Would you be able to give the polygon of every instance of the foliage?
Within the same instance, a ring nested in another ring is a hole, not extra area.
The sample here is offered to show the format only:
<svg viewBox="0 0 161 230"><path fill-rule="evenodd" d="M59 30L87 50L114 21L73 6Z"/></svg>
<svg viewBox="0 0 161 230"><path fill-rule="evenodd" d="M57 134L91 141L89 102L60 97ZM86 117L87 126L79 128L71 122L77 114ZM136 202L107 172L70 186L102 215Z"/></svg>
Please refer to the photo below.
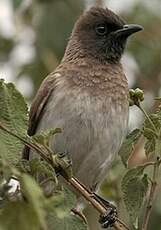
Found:
<svg viewBox="0 0 161 230"><path fill-rule="evenodd" d="M147 163L140 165L136 167L129 168L123 177L121 187L122 185L123 198L130 218L133 225L138 229L138 220L140 213L142 207L144 203L145 197L148 196L148 178L151 182L152 180L151 191L157 179L157 174L155 174L156 167L158 159L160 159L161 147L161 142L160 138L161 130L161 107L154 113L148 115L141 105L141 101L143 100L143 91L137 89L129 91L130 99L130 105L135 105L143 112L145 116L145 120L141 128L134 130L129 134L127 136L120 150L119 154L125 167L129 166L128 161L141 134L145 137L145 153L147 157ZM145 168L150 166L154 166L154 176L150 175L144 174ZM149 154L152 154L153 159L156 159L156 161L148 163L148 158ZM149 200L151 199L155 192L149 194ZM144 219L148 218L146 213ZM158 167L159 169L160 164L159 162ZM148 206L147 209L148 211Z"/></svg>
<svg viewBox="0 0 161 230"><path fill-rule="evenodd" d="M129 169L125 175L122 180L122 185L123 197L125 204L127 208L128 213L132 222L135 226L137 229L138 227L138 217L140 213L140 210L142 206L145 196L148 190L148 181L146 173L145 175L144 172L145 166L137 166L137 167L130 169Z"/></svg>
<svg viewBox="0 0 161 230"><path fill-rule="evenodd" d="M26 135L27 125L28 121L27 114L27 106L21 94L16 90L14 85L11 83L6 84L5 85L4 80L0 80L0 106L1 110L0 115L0 122L8 128L18 134L20 133L22 136ZM20 156L19 152L21 151L22 147L22 143L16 138L9 135L1 131L0 132L0 158L3 157L7 158L9 162L17 162L17 161Z"/></svg>
<svg viewBox="0 0 161 230"><path fill-rule="evenodd" d="M74 194L66 188L60 187L56 174L62 167L64 171L63 175L67 180L72 177L71 163L69 157L62 154L53 154L49 144L49 139L55 135L61 135L61 130L59 128L37 134L32 137L27 137L26 133L27 121L27 106L21 94L15 89L14 85L10 83L6 84L2 79L0 83L0 102L2 109L0 120L2 150L1 148L1 164L0 193L1 197L0 228L5 230L11 228L14 222L17 229L26 229L28 225L32 229L81 229L85 230L88 227L77 217L70 215L70 210L76 203L76 198ZM126 138L120 150L119 154L125 167L127 168L121 184L123 194L123 198L132 224L137 228L141 209L148 194L149 183L148 180L152 180L152 187L157 181L156 167L160 167L160 150L161 143L160 139L161 131L161 111L160 107L155 113L148 115L141 106L141 102L143 99L143 92L137 89L135 90L130 90L130 103L138 106L145 115L145 120L141 128L133 131ZM136 167L130 167L128 161L132 153L137 142L142 134L145 138L145 152L147 157L149 156L147 147L153 143L152 149L149 153L155 158L157 155L157 161L145 163ZM17 154L23 146L18 142L20 140L29 145L33 150L37 151L42 158L47 161L43 162L38 158L31 159L29 162L21 159ZM10 181L13 176L19 181L19 187L13 191L10 190ZM154 172L153 177L143 172L150 166L154 166ZM6 213L9 213L9 218L6 218ZM6 131L8 136L6 137Z"/></svg>
<svg viewBox="0 0 161 230"><path fill-rule="evenodd" d="M13 84L6 84L1 79L0 102L2 108L0 118L0 127L4 126L19 138L14 137L1 130L1 145L0 172L1 170L0 179L0 229L4 230L13 229L32 229L36 230L43 229L54 229L52 230L62 229L66 230L68 229L72 230L76 229L86 230L87 228L83 221L76 216L71 215L70 211L76 204L76 198L75 194L65 187L60 186L56 176L56 173L52 167L47 162L43 162L40 158L35 158L30 161L21 160L21 156L17 153L22 149L22 142L20 145L19 140L22 139L32 145L39 149L44 148L48 155L51 151L48 146L49 138L59 132L61 131L58 129L36 135L32 138L26 137L27 111L27 106L22 96L15 88ZM62 156L54 157L52 162L58 165L61 164L63 168L69 166L68 161L62 160ZM17 187L14 189L10 184L11 180L18 181ZM71 172L70 167L68 167L67 176L71 176ZM14 177L16 179L10 179Z"/></svg>
<svg viewBox="0 0 161 230"><path fill-rule="evenodd" d="M119 154L125 167L127 167L129 158L133 151L135 147L136 142L137 142L141 135L141 133L139 129L137 129L133 130L130 134L128 134L119 151Z"/></svg>
<svg viewBox="0 0 161 230"><path fill-rule="evenodd" d="M33 81L34 85L34 91L32 95L28 96L28 100L31 98L42 80L49 72L53 70L60 60L63 54L66 43L74 22L84 7L84 1L78 0L59 0L42 0L32 1L28 4L23 4L24 0L12 0L14 17L12 22L16 25L16 35L6 37L0 30L0 69L2 70L5 65L13 70L14 81L19 82L24 75ZM127 6L123 16L127 23L136 23L140 24L144 27L144 31L133 38L133 42L129 42L127 51L132 55L132 59L136 61L137 67L133 77L132 87L136 86L144 89L145 94L148 98L145 102L145 107L149 102L150 111L154 110L158 103L149 100L149 96L154 95L159 96L160 90L160 74L161 70L160 59L161 48L160 37L160 24L161 20L160 7L160 1L156 0L149 3L146 1L139 1L133 2L133 7ZM131 169L131 160L128 159L136 155L132 163L135 164L140 158L143 164L148 160L153 160L156 155L160 152L160 142L154 136L155 131L148 125L140 129L139 136L144 133L146 144L135 142L129 138L125 144L129 149L124 151L124 146L122 149L122 160L124 157L124 165L128 166L129 170ZM126 169L124 169L120 162L115 163L108 176L107 180L103 183L103 194L115 201L119 208L119 212L127 221L127 212L124 216L124 207L121 203L122 201L122 195L120 189L120 181ZM25 63L14 60L13 50L24 42L24 40L21 40L26 29L31 29L34 34L33 42L30 39L30 34L25 38L25 42L29 41L35 54L32 59ZM46 170L47 162L45 166L36 160L31 163L32 165L30 170L27 162L19 163L22 171L26 168L32 176L36 177L37 170L46 175L52 175L52 179L55 180L55 177L50 170ZM157 207L153 208L153 214L150 223L149 229L161 228L160 220L161 210L158 206L160 202L157 202ZM13 149L13 153L16 153L14 149L16 145L22 146L18 140L10 136L7 141L13 139L15 145L5 145L5 149ZM19 150L15 156L8 150L6 156L2 156L17 162ZM0 131L0 140L1 148L0 153L3 153L4 144L2 144L3 137L9 135ZM145 149L147 157L142 161L143 149L143 145ZM4 169L6 173L6 178L9 178L8 168L7 165ZM151 175L151 166L148 172L148 179ZM6 72L2 77L8 77ZM92 230L99 228L94 228L96 224L94 223ZM126 76L131 78L131 74ZM96 220L92 219L92 224ZM139 146L136 151L136 145ZM130 73L134 71L130 69Z"/></svg>

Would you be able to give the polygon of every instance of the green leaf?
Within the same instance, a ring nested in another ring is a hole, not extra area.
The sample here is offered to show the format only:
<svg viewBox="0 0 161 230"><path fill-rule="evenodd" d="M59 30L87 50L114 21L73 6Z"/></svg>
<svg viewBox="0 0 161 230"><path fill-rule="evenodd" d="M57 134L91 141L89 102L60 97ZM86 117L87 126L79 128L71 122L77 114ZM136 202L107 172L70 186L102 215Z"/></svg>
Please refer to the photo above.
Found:
<svg viewBox="0 0 161 230"><path fill-rule="evenodd" d="M156 131L159 131L161 128L161 110L159 107L159 111L158 109L156 112L149 115L149 119L146 118L143 124L143 132L144 136L148 139L151 139L152 137L155 138L157 137L157 135ZM151 123L152 122L154 126L154 128ZM150 118L151 122L149 121Z"/></svg>
<svg viewBox="0 0 161 230"><path fill-rule="evenodd" d="M135 228L138 228L138 217L142 206L144 201L144 199L148 189L148 182L147 175L142 173L144 173L145 166L138 166L129 170L128 170L124 177L123 177L121 185L123 193L123 199L131 221Z"/></svg>
<svg viewBox="0 0 161 230"><path fill-rule="evenodd" d="M155 113L153 113L149 115L149 117L154 125L154 128L152 125L149 121L150 120L146 119L145 120L143 124L143 128L142 132L145 138L146 138L146 142L144 147L145 151L145 153L148 157L151 154L155 154L156 147L156 143L159 144L159 142L161 143L160 139L158 139L158 134L160 133L161 127L161 109L160 109ZM159 152L156 153L159 155Z"/></svg>
<svg viewBox="0 0 161 230"><path fill-rule="evenodd" d="M30 176L26 174L22 174L19 178L21 190L21 192L24 198L23 200L20 193L14 193L11 198L7 195L8 198L3 200L3 206L1 206L0 217L0 229L5 230L11 229L14 230L18 230L22 229L25 230L29 229L34 230L46 229L46 223L45 216L46 218L45 205L45 197L44 197L41 189L36 183Z"/></svg>
<svg viewBox="0 0 161 230"><path fill-rule="evenodd" d="M86 230L88 229L87 225L83 222L83 220L76 216L72 214L71 215L71 210L76 204L76 195L67 188L65 188L63 189L64 193L64 197L60 204L56 208L54 213L50 213L48 217L48 229L53 230Z"/></svg>
<svg viewBox="0 0 161 230"><path fill-rule="evenodd" d="M41 188L42 188L45 195L46 196L48 197L53 195L59 185L57 177L55 172L51 165L50 166L47 162L40 160L42 159L34 158L36 159L31 159L30 163L29 161L30 169L30 174L34 177L37 182L41 184Z"/></svg>
<svg viewBox="0 0 161 230"><path fill-rule="evenodd" d="M43 161L42 160L37 158L34 158L30 160L29 163L30 168L30 172L32 176L35 176L37 173L44 174L44 176L49 178L49 177L54 179L56 175L55 175L53 167L48 164L47 162Z"/></svg>
<svg viewBox="0 0 161 230"><path fill-rule="evenodd" d="M0 230L22 230L29 230L27 229L34 230L40 230L40 226L41 227L36 217L35 218L35 213L34 213L32 208L31 207L28 203L16 202L8 202L3 208L0 213Z"/></svg>
<svg viewBox="0 0 161 230"><path fill-rule="evenodd" d="M67 217L59 219L57 217L57 219L51 215L48 220L49 225L49 229L52 230L88 230L88 226L78 217L70 215L70 217Z"/></svg>
<svg viewBox="0 0 161 230"><path fill-rule="evenodd" d="M128 160L134 149L136 143L141 135L141 131L138 129L133 130L130 134L128 134L121 147L119 151L119 154L124 165L126 168L128 165Z"/></svg>
<svg viewBox="0 0 161 230"><path fill-rule="evenodd" d="M31 139L44 146L49 146L49 142L50 138L54 136L56 134L61 133L61 129L59 128L54 128L56 129L46 130L48 131L43 131L39 133L38 133L31 137Z"/></svg>
<svg viewBox="0 0 161 230"><path fill-rule="evenodd" d="M45 228L46 227L45 216L44 206L45 202L45 198L41 189L38 185L33 178L26 174L22 174L22 175L20 178L20 186L23 194L27 200L30 205L31 210L38 224L41 228Z"/></svg>
<svg viewBox="0 0 161 230"><path fill-rule="evenodd" d="M0 123L10 130L19 135L20 136L25 136L26 134L28 120L27 117L27 106L21 94L16 90L15 86L11 83L6 84L5 85L4 80L0 80L0 106L1 110L0 115ZM23 144L16 138L12 136L1 130L0 131L0 157L7 159L8 161L15 164L20 156L20 152L23 146Z"/></svg>
<svg viewBox="0 0 161 230"><path fill-rule="evenodd" d="M145 151L145 153L148 157L150 154L154 154L155 152L155 146L156 142L154 138L150 139L148 139L145 143L144 147Z"/></svg>

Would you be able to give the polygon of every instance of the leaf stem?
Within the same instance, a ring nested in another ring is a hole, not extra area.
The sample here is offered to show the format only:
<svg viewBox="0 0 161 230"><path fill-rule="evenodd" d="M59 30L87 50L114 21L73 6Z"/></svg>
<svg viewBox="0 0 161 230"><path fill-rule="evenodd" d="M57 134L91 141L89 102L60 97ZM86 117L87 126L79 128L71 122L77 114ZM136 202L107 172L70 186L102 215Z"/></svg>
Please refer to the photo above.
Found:
<svg viewBox="0 0 161 230"><path fill-rule="evenodd" d="M140 103L137 103L136 105L143 113L151 125L153 129L154 130L156 135L158 136L158 132L153 122L147 113L143 108Z"/></svg>
<svg viewBox="0 0 161 230"><path fill-rule="evenodd" d="M157 180L159 172L159 168L161 161L159 157L157 157L156 161L154 163L153 173L152 178L150 191L149 196L147 202L145 213L142 226L142 230L147 230L148 225L152 209L153 202L155 197L157 185Z"/></svg>

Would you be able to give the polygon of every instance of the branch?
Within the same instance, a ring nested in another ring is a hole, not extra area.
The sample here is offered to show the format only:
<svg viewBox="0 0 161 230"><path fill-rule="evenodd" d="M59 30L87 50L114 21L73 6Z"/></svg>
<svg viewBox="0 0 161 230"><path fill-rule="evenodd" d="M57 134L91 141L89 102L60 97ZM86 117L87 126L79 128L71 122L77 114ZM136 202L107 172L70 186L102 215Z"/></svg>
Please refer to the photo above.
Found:
<svg viewBox="0 0 161 230"><path fill-rule="evenodd" d="M61 176L63 176L71 186L75 188L91 205L102 215L108 215L108 210L106 206L105 206L94 197L93 193L89 190L80 182L75 177L71 177L70 179L66 177L61 174ZM0 129L17 138L18 139L30 148L34 150L46 161L55 169L53 162L48 156L46 152L39 147L39 146L34 143L34 144L29 142L31 141L26 140L22 137L21 137L9 130L4 126L0 123ZM117 217L116 221L113 226L116 230L130 230L123 221L118 218ZM110 208L109 211L110 213Z"/></svg>
<svg viewBox="0 0 161 230"><path fill-rule="evenodd" d="M142 226L142 230L147 230L148 225L150 216L152 209L153 202L155 197L157 185L157 180L159 171L159 167L161 162L160 158L158 157L154 164L153 173L151 184L150 192L149 195L146 207L146 209L144 217Z"/></svg>
<svg viewBox="0 0 161 230"><path fill-rule="evenodd" d="M73 186L71 187L73 187L78 191L79 191L84 198L88 201L89 201L92 206L101 214L103 215L108 214L107 209L107 207L106 207L101 203L97 200L96 199L93 195L93 193L86 188L83 184L79 182L76 178L72 177L72 178L67 181ZM117 217L116 221L113 226L116 230L130 230L126 224L121 220L118 218Z"/></svg>

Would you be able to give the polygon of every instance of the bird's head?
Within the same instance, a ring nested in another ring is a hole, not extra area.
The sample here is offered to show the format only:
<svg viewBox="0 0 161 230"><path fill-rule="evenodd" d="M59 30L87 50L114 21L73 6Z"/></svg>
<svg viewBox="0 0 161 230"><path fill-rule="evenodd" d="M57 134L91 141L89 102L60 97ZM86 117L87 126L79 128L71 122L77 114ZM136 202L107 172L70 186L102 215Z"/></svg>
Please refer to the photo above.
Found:
<svg viewBox="0 0 161 230"><path fill-rule="evenodd" d="M132 24L127 25L123 20L109 9L105 9L98 7L93 7L82 15L80 17L76 23L71 38L75 40L80 44L80 48L85 51L84 54L94 57L103 61L107 61L111 63L117 63L120 59L125 47L126 41L129 36L138 31L142 30L142 27L138 25Z"/></svg>

